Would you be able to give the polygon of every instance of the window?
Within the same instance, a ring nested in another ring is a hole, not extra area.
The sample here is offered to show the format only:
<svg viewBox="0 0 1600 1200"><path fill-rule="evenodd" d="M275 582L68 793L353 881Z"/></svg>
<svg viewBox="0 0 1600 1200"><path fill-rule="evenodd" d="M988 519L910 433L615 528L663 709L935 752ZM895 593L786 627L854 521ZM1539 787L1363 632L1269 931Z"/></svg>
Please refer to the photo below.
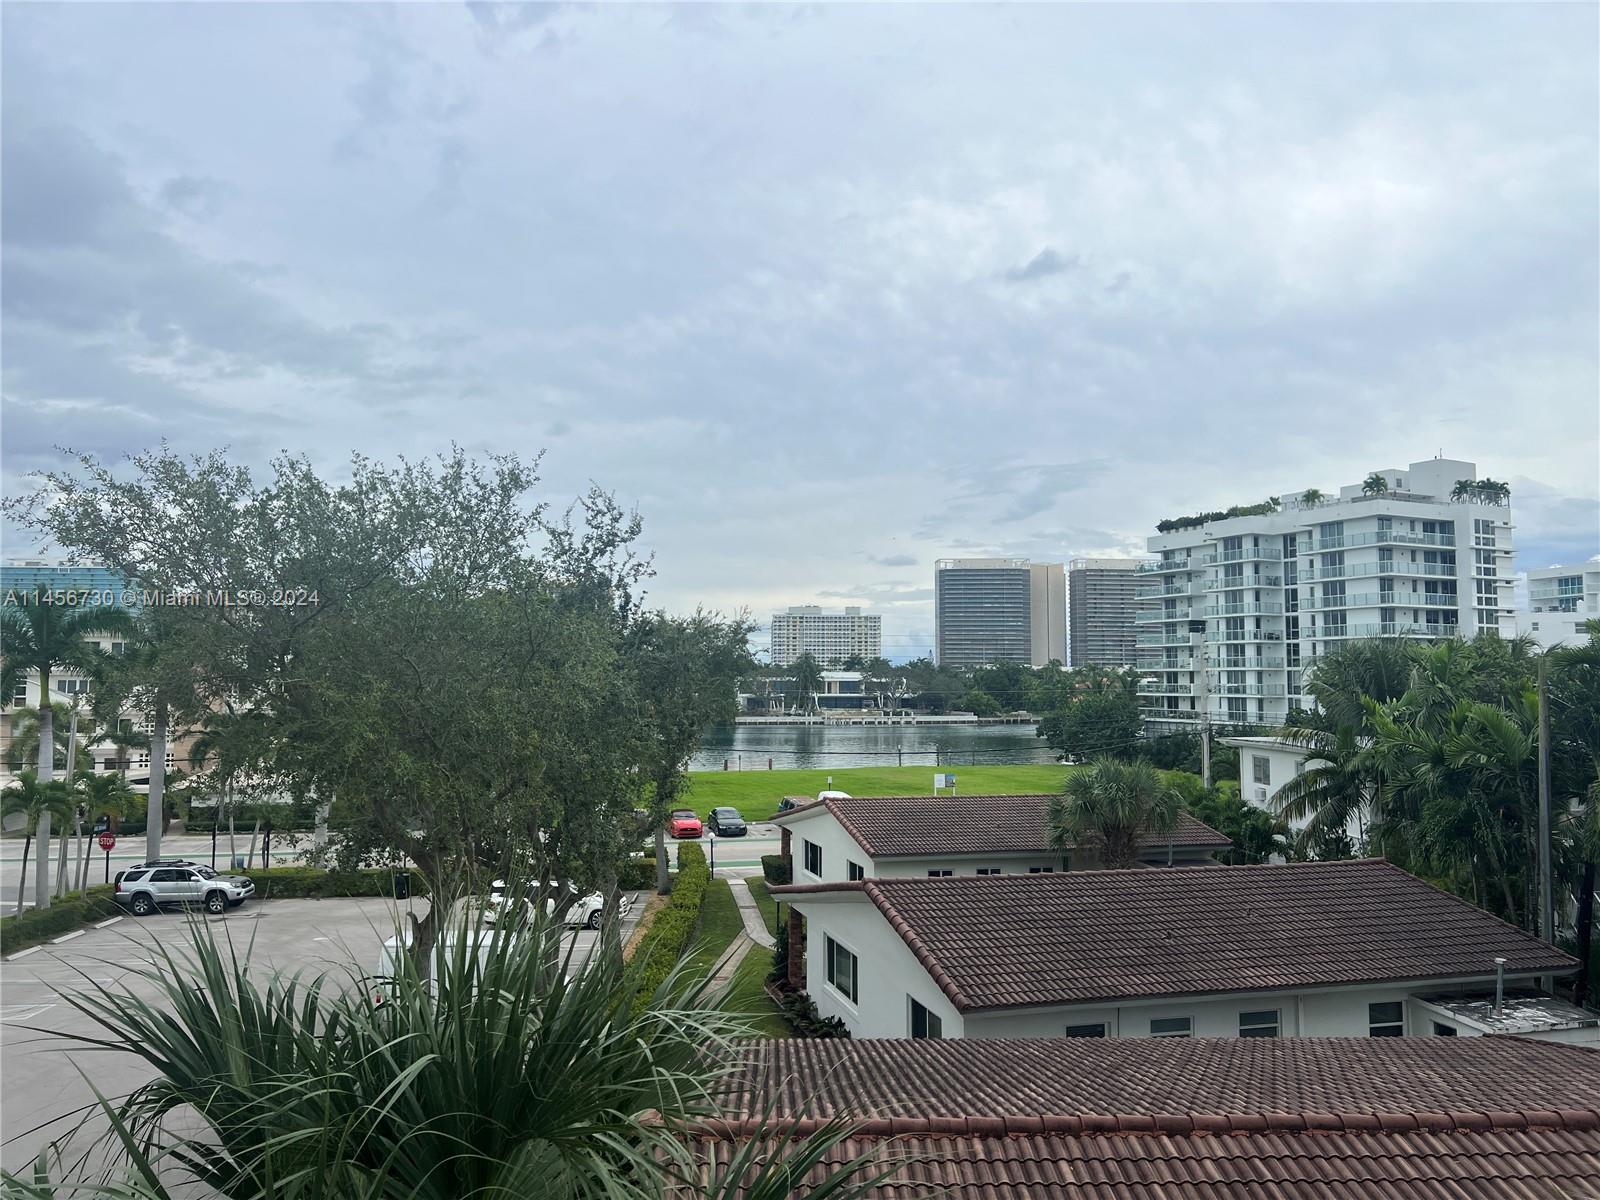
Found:
<svg viewBox="0 0 1600 1200"><path fill-rule="evenodd" d="M1456 1028L1452 1026L1435 1020L1432 1024L1433 1035L1441 1037L1454 1037L1458 1036L1458 1032Z"/></svg>
<svg viewBox="0 0 1600 1200"><path fill-rule="evenodd" d="M1152 1019L1150 1023L1150 1037L1168 1037L1187 1038L1192 1036L1192 1017L1187 1017L1166 1018Z"/></svg>
<svg viewBox="0 0 1600 1200"><path fill-rule="evenodd" d="M1403 1003L1398 1001L1388 1002L1372 1003L1368 1004L1369 1035L1375 1037L1387 1036L1398 1037L1404 1034Z"/></svg>
<svg viewBox="0 0 1600 1200"><path fill-rule="evenodd" d="M927 871L927 877L949 877L953 875L952 869L931 869Z"/></svg>
<svg viewBox="0 0 1600 1200"><path fill-rule="evenodd" d="M938 1039L942 1037L942 1019L919 1002L913 998L909 998L910 1006L910 1036L915 1039Z"/></svg>
<svg viewBox="0 0 1600 1200"><path fill-rule="evenodd" d="M1270 759L1263 755L1252 755L1252 763L1253 783L1265 785L1270 784Z"/></svg>
<svg viewBox="0 0 1600 1200"><path fill-rule="evenodd" d="M822 873L822 848L817 844L808 840L803 840L804 869L810 874L820 877Z"/></svg>
<svg viewBox="0 0 1600 1200"><path fill-rule="evenodd" d="M994 876L1003 874L1002 869L995 867L981 867L976 869L976 874L980 876Z"/></svg>
<svg viewBox="0 0 1600 1200"><path fill-rule="evenodd" d="M1277 1038L1280 1034L1280 1010L1262 1010L1258 1011L1247 1011L1239 1013L1239 1037L1244 1038Z"/></svg>
<svg viewBox="0 0 1600 1200"><path fill-rule="evenodd" d="M1107 1036L1107 1025L1101 1022L1072 1025L1065 1026L1064 1036L1071 1038L1103 1038Z"/></svg>
<svg viewBox="0 0 1600 1200"><path fill-rule="evenodd" d="M1034 866L1028 868L1028 873L1034 874L1045 873L1053 873L1055 868L1048 866Z"/></svg>
<svg viewBox="0 0 1600 1200"><path fill-rule="evenodd" d="M825 937L827 980L834 988L853 1003L857 1000L857 986L858 980L857 957L829 937Z"/></svg>
<svg viewBox="0 0 1600 1200"><path fill-rule="evenodd" d="M864 868L856 862L847 860L847 878L852 881L864 879Z"/></svg>

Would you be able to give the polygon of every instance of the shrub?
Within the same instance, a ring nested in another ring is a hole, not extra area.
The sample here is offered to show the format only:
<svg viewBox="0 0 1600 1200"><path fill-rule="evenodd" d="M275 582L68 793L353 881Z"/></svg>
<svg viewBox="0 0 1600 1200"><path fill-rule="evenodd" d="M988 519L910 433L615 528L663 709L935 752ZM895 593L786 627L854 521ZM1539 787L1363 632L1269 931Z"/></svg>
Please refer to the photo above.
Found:
<svg viewBox="0 0 1600 1200"><path fill-rule="evenodd" d="M112 899L113 889L110 885L97 885L82 893L70 893L44 910L26 910L22 914L0 918L0 954L9 954L69 932L91 922L118 915L121 911Z"/></svg>
<svg viewBox="0 0 1600 1200"><path fill-rule="evenodd" d="M668 902L656 915L646 935L641 952L646 956L644 983L634 1007L641 1012L651 995L669 975L680 958L697 924L706 889L710 880L710 872L705 855L698 845L684 844L678 850L678 871Z"/></svg>
<svg viewBox="0 0 1600 1200"><path fill-rule="evenodd" d="M850 1038L850 1032L839 1017L822 1017L811 997L806 992L792 992L785 996L782 1005L783 1013L797 1036L803 1038Z"/></svg>
<svg viewBox="0 0 1600 1200"><path fill-rule="evenodd" d="M762 855L761 862L764 876L769 885L785 886L792 882L792 868L789 858L783 855Z"/></svg>
<svg viewBox="0 0 1600 1200"><path fill-rule="evenodd" d="M625 860L620 866L617 877L618 887L624 891L654 890L656 883L656 865L653 855L644 855Z"/></svg>
<svg viewBox="0 0 1600 1200"><path fill-rule="evenodd" d="M391 868L369 869L347 872L328 871L309 867L283 867L237 872L253 881L258 899L275 898L387 897L393 895L393 881L396 870ZM427 883L418 872L411 871L411 892L415 897L428 894Z"/></svg>

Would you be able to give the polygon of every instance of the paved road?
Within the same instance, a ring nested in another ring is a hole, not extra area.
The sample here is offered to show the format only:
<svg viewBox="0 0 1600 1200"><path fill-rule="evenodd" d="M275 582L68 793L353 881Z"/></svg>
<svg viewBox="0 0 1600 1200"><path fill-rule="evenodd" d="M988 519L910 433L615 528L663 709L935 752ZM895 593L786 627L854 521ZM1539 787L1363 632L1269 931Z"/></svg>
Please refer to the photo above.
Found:
<svg viewBox="0 0 1600 1200"><path fill-rule="evenodd" d="M0 1163L15 1171L27 1166L50 1140L65 1135L77 1121L70 1115L94 1101L80 1068L107 1097L121 1097L149 1078L147 1070L132 1054L75 1048L59 1034L94 1032L95 1026L64 1002L63 992L123 985L150 999L156 990L131 974L144 953L157 944L182 945L188 926L183 914L165 913L141 920L125 918L0 962ZM262 966L293 970L323 970L339 978L348 977L348 963L364 974L375 969L382 942L394 932L397 905L385 899L281 900L250 903L221 917L202 918ZM582 961L599 934L576 929L574 961ZM635 893L633 914L642 911L646 895ZM621 937L628 938L636 919L625 920Z"/></svg>

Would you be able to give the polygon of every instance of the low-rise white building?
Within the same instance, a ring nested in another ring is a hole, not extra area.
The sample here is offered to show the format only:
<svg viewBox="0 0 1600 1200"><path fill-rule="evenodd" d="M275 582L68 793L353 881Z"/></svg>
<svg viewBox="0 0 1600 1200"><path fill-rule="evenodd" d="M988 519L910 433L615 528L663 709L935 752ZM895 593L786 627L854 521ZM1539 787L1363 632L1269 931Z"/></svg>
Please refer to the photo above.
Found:
<svg viewBox="0 0 1600 1200"><path fill-rule="evenodd" d="M773 820L782 830L785 854L791 855L795 882L814 883L881 877L1023 874L1082 869L1094 865L1092 855L1081 849L1065 855L1051 846L1047 831L1048 794L996 795L944 795L873 797L832 796L788 809ZM1230 848L1231 839L1185 813L1170 834L1151 835L1144 847L1143 860L1149 865L1189 865L1209 861L1214 853Z"/></svg>
<svg viewBox="0 0 1600 1200"><path fill-rule="evenodd" d="M1516 614L1517 635L1530 637L1543 649L1583 643L1588 640L1586 622L1600 618L1600 559L1573 566L1558 566L1528 571L1528 606Z"/></svg>
<svg viewBox="0 0 1600 1200"><path fill-rule="evenodd" d="M1381 860L938 878L882 877L774 887L773 898L792 904L805 921L804 975L821 1015L838 1017L856 1038L1403 1036L1434 1033L1438 1004L1422 998L1443 993L1493 998L1497 984L1529 990L1537 977L1569 974L1576 960L1531 936ZM791 964L797 960L798 940L791 924ZM1457 1035L1481 1032L1461 1021Z"/></svg>

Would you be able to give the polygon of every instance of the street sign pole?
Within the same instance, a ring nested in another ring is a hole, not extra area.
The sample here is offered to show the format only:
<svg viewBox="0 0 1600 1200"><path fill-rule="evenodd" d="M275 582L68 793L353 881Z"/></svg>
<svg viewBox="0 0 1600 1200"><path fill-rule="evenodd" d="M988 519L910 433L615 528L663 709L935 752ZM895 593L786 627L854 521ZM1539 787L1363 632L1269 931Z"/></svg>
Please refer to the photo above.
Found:
<svg viewBox="0 0 1600 1200"><path fill-rule="evenodd" d="M97 839L98 846L104 851L105 857L104 863L105 883L109 884L110 880L109 864L110 854L116 843L116 837L109 830L100 834Z"/></svg>

